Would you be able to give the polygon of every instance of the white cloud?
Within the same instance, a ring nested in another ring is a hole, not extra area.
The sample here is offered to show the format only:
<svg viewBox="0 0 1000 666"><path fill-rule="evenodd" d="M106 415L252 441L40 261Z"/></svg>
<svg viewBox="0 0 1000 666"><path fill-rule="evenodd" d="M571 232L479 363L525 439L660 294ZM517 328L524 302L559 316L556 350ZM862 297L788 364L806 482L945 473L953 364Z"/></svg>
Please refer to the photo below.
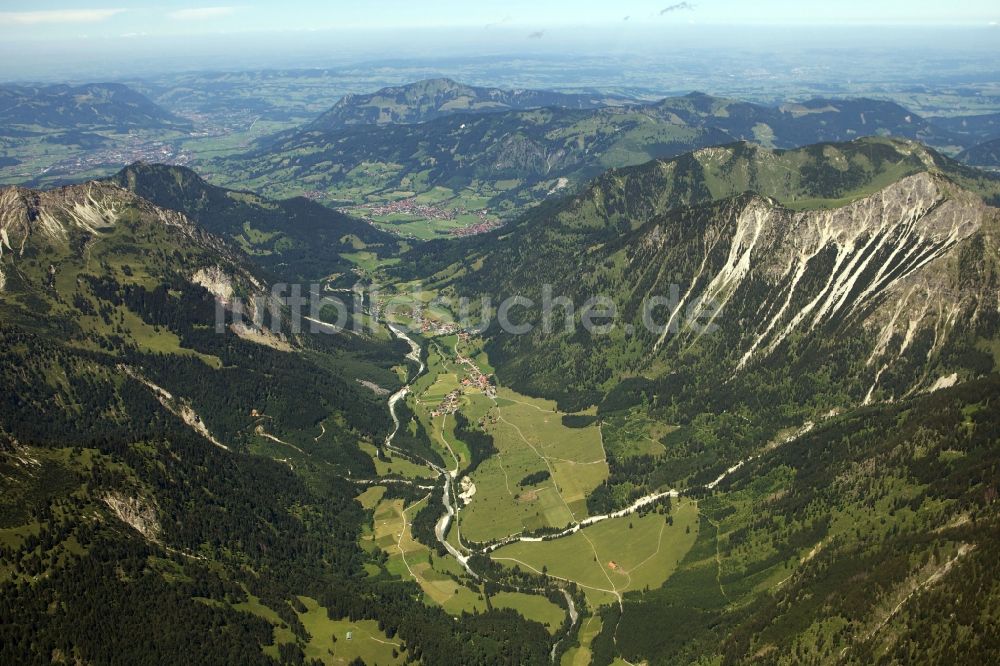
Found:
<svg viewBox="0 0 1000 666"><path fill-rule="evenodd" d="M67 10L55 10L16 12L0 12L0 26L7 25L30 25L54 23L91 23L103 21L125 11L125 9L120 8L116 9L89 9Z"/></svg>
<svg viewBox="0 0 1000 666"><path fill-rule="evenodd" d="M207 7L182 9L168 13L167 16L176 20L201 20L219 18L233 14L237 9L237 7L231 6L213 6Z"/></svg>

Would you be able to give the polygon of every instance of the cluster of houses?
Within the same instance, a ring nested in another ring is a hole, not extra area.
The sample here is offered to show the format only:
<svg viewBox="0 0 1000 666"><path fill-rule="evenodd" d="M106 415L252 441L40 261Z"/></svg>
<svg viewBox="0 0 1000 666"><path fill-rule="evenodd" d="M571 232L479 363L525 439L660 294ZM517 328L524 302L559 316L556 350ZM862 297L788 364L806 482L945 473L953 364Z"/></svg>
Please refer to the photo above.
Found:
<svg viewBox="0 0 1000 666"><path fill-rule="evenodd" d="M406 214L434 220L454 220L460 215L468 212L461 208L447 208L419 202L416 198L410 198L378 204L367 204L356 208L364 210L374 217L382 217L397 214Z"/></svg>
<svg viewBox="0 0 1000 666"><path fill-rule="evenodd" d="M457 361L468 368L468 375L461 380L462 386L477 388L483 392L488 398L496 398L496 387L489 376L482 372L475 362L459 353L457 357Z"/></svg>
<svg viewBox="0 0 1000 666"><path fill-rule="evenodd" d="M496 387L489 376L482 372L472 360L458 353L457 361L468 368L468 374L461 379L461 386L447 394L440 404L431 413L432 418L455 413L459 408L460 397L469 389L477 389L490 398L496 398Z"/></svg>
<svg viewBox="0 0 1000 666"><path fill-rule="evenodd" d="M446 395L438 407L431 411L431 417L434 418L441 416L453 414L458 411L460 398L463 393L462 389L455 389Z"/></svg>
<svg viewBox="0 0 1000 666"><path fill-rule="evenodd" d="M454 228L449 232L454 236L462 237L467 236L471 236L486 233L504 225L500 220L485 220L478 223L472 224L467 226Z"/></svg>
<svg viewBox="0 0 1000 666"><path fill-rule="evenodd" d="M422 334L441 335L450 335L458 332L458 325L448 322L441 322L424 318L419 318L415 320L419 322Z"/></svg>
<svg viewBox="0 0 1000 666"><path fill-rule="evenodd" d="M463 387L471 387L480 389L488 397L494 398L496 389L490 381L489 377L481 373L476 374L478 375L468 376L462 379L461 383Z"/></svg>

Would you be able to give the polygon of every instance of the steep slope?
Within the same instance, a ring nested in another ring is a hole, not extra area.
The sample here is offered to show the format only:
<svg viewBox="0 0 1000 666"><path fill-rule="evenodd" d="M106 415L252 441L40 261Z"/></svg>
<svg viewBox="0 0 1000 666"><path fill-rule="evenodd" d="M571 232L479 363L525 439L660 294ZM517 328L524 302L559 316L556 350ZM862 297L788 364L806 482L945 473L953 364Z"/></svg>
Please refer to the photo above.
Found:
<svg viewBox="0 0 1000 666"><path fill-rule="evenodd" d="M791 209L828 209L842 206L872 194L902 178L924 172L940 173L981 197L987 204L1000 205L1000 178L949 159L917 143L884 138L865 138L847 143L819 144L792 150L771 150L743 142L703 149L671 159L659 160L629 168L609 170L576 195L541 206L485 239L470 239L450 244L434 241L405 254L395 272L406 280L434 274L457 262L474 263L483 254L511 252L528 255L527 249L542 241L534 236L533 227L539 225L542 235L564 244L568 252L578 251L579 246L603 243L672 210L712 202L754 191ZM483 286L494 280L488 272L479 272L467 279L474 282L484 275Z"/></svg>
<svg viewBox="0 0 1000 666"><path fill-rule="evenodd" d="M621 104L627 101L623 98L598 94L569 94L538 90L508 90L463 85L448 78L425 80L401 86L385 88L367 95L347 95L306 127L307 130L327 131L341 129L353 125L415 124L458 113L483 113L551 107L571 109L588 109Z"/></svg>
<svg viewBox="0 0 1000 666"><path fill-rule="evenodd" d="M506 228L475 240L422 245L405 259L400 276L423 272L429 292L447 297L491 297L494 309L509 296L527 297L509 313L513 324L534 327L521 334L491 326L484 353L502 388L490 432L503 433L513 405L535 407L548 423L555 408L505 399L515 391L557 399L565 427L598 427L608 474L585 498L588 515L622 520L619 533L584 526L575 532L517 534L476 564L514 573L527 567L581 582L597 609L582 625L601 628L573 657L592 656L592 663L820 663L901 663L912 655L945 661L994 661L1000 650L995 635L998 588L993 553L1000 537L996 483L1000 334L1000 210L985 204L998 182L910 142L872 139L776 152L739 144L606 174L578 196L542 206ZM643 562L623 562L611 544L645 533L654 558L663 544L694 540L661 587L629 588ZM645 514L641 507L663 500L698 514L686 528ZM601 294L618 314L596 318L611 330L594 332L582 325L588 299ZM574 311L569 331L563 326L566 304L556 304L549 331L542 316L548 286L551 299L567 299ZM519 436L544 452L559 440L526 428ZM479 467L497 464L499 495L512 457L509 449ZM552 486L555 492L583 474L577 471ZM590 455L562 463L594 464ZM657 296L662 302L650 313L643 308Z"/></svg>
<svg viewBox="0 0 1000 666"><path fill-rule="evenodd" d="M366 479L375 475L374 463L358 446L382 440L392 425L382 397L367 386L399 388L398 362L409 349L377 334L300 335L265 317L266 328L246 318L216 330L217 298L227 304L268 291L244 255L177 212L159 208L111 183L98 182L43 192L8 187L0 191L0 266L5 277L0 299L0 526L0 661L6 663L146 661L154 652L159 663L189 662L194 641L202 662L270 664L297 662L344 627L362 623L380 646L379 659L396 664L412 657L443 664L490 663L507 654L515 663L545 663L549 639L544 627L507 610L456 620L441 609L426 607L415 584L390 578L382 562L358 545L365 514L354 500L359 485L344 477ZM321 636L308 617L331 622ZM353 658L349 643L337 652Z"/></svg>
<svg viewBox="0 0 1000 666"><path fill-rule="evenodd" d="M0 86L0 126L7 130L21 127L28 129L39 127L58 130L93 129L112 130L123 132L132 129L180 129L188 124L125 85L113 83L95 83L76 86L62 85L40 86Z"/></svg>
<svg viewBox="0 0 1000 666"><path fill-rule="evenodd" d="M1000 167L1000 139L995 139L972 147L959 154L956 159L970 165L994 168Z"/></svg>
<svg viewBox="0 0 1000 666"><path fill-rule="evenodd" d="M182 212L210 232L224 237L241 246L256 262L281 279L305 281L340 277L347 281L353 280L350 271L355 266L341 255L366 250L381 254L393 254L397 249L396 239L367 223L303 198L275 201L247 192L238 192L210 185L193 171L182 167L138 163L125 168L109 180L162 207Z"/></svg>
<svg viewBox="0 0 1000 666"><path fill-rule="evenodd" d="M35 336L38 350L49 346L66 357L63 372L100 384L114 396L121 390L121 377L129 376L209 440L231 448L242 448L254 441L255 411L268 413L268 432L303 448L314 439L301 429L317 429L330 412L341 413L346 430L331 433L330 461L365 461L348 429L376 438L388 425L388 416L375 419L377 398L354 378L392 385L398 381L389 369L396 362L394 345L360 336L299 336L264 311L274 309L267 286L243 254L218 237L205 232L180 213L158 207L110 183L96 182L44 192L9 187L0 192L0 276L5 327ZM52 363L42 356L5 366L7 370L34 368L36 383L15 380L23 387L17 411L5 411L1 426L14 437L23 438L33 422L25 415L37 410L49 414L49 425L68 419L62 427L80 434L130 422L129 413L101 410L83 415L45 405L45 391L68 392L62 405L71 406L84 399L48 375ZM228 314L226 330L217 333L216 299L230 308L239 298L245 302L245 321ZM314 406L294 402L299 381L314 372Z"/></svg>
<svg viewBox="0 0 1000 666"><path fill-rule="evenodd" d="M1000 597L995 549L1000 545L1000 527L996 485L1000 376L993 374L987 379L832 418L808 432L753 459L707 493L691 493L701 515L696 543L663 588L627 597L623 606L604 609L602 634L593 642L594 663L607 664L618 655L633 663L674 664L713 658L724 664L837 663L848 664L897 664L912 659L937 663L990 663L1000 654L995 607Z"/></svg>
<svg viewBox="0 0 1000 666"><path fill-rule="evenodd" d="M542 284L580 304L596 294L611 295L621 313L617 330L609 336L544 335L508 336L495 331L490 355L498 360L501 379L547 395L609 389L629 375L691 374L701 386L721 382L715 396L741 390L729 377L775 371L790 379L818 372L842 352L850 339L859 358L839 357L838 379L827 389L857 402L900 396L933 385L941 376L981 373L979 361L964 367L963 354L981 336L992 339L996 315L996 214L976 197L942 178L921 173L903 179L870 196L843 207L821 211L791 211L772 199L744 194L708 205L677 209L653 218L634 229L592 230L578 226L582 211L569 209L560 222L535 221L536 230L487 252L478 271L458 284L469 293L482 290L499 300L517 292L541 302ZM674 284L680 300L660 315L671 330L657 336L642 325L642 305L654 296L669 298ZM710 335L686 327L688 307L700 300L713 308L701 323L720 327ZM577 278L580 255L586 256L587 277ZM823 400L814 389L813 401Z"/></svg>

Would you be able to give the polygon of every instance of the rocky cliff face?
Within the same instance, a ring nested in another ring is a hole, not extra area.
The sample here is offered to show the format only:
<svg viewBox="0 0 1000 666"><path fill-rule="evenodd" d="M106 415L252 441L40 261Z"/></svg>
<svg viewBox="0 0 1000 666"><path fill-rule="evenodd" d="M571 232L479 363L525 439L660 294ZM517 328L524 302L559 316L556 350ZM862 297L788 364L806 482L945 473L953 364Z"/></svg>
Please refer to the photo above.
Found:
<svg viewBox="0 0 1000 666"><path fill-rule="evenodd" d="M713 306L706 323L721 327L733 346L725 356L737 372L816 337L850 333L860 336L869 348L864 374L874 374L864 399L872 400L880 378L893 364L909 361L920 366L940 356L949 344L983 326L992 327L1000 310L997 294L997 211L940 176L922 173L904 179L867 198L834 210L794 212L756 196L730 211L728 218L683 243L689 252L703 247L698 268L688 279L681 306L698 297ZM633 263L653 260L651 253L670 263L669 219L644 232L642 250L631 257ZM707 334L689 327L671 338L668 330L653 344L654 355L682 354ZM936 382L937 376L914 377L907 391Z"/></svg>
<svg viewBox="0 0 1000 666"><path fill-rule="evenodd" d="M14 187L0 188L0 291L6 286L8 274L12 271L28 276L40 253L52 258L51 270L55 270L57 264L86 261L94 245L103 241L116 243L116 231L127 235L134 241L126 249L131 253L149 241L161 251L155 262L163 269L178 269L162 253L167 250L187 250L188 256L199 255L192 263L189 278L197 283L200 276L213 275L212 286L228 281L227 291L231 294L235 285L240 284L252 290L262 290L263 284L251 274L243 258L220 239L202 230L181 213L155 206L129 191L107 182L91 182L47 191L37 191ZM31 259L24 256L32 247L36 251ZM147 251L140 254L153 260L154 253Z"/></svg>
<svg viewBox="0 0 1000 666"><path fill-rule="evenodd" d="M492 350L508 367L508 380L532 376L530 389L547 391L568 381L581 391L625 377L696 376L691 382L731 387L779 372L793 383L803 376L819 376L851 404L896 398L930 388L954 374L956 382L987 373L995 363L993 342L1000 334L1000 234L1000 212L938 172L924 171L901 178L873 194L836 208L794 211L771 198L748 193L706 204L645 212L646 221L638 224L614 202L629 186L608 197L599 188L548 220L535 221L535 229L523 232L530 242L513 241L486 257L484 273L464 281L501 297L518 292L540 301L541 284L552 284L554 292L569 295L577 305L598 293L612 297L620 314L616 332L602 337L536 332L522 337L494 333ZM643 305L655 297L668 297L676 295L653 319L664 329L651 332L643 321Z"/></svg>

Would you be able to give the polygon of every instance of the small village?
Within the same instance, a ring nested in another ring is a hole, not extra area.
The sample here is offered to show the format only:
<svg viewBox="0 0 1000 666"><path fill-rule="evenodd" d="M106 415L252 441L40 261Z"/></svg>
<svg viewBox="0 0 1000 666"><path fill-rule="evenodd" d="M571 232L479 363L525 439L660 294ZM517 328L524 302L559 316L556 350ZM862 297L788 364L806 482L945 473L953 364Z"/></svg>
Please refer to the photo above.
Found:
<svg viewBox="0 0 1000 666"><path fill-rule="evenodd" d="M486 233L490 231L494 230L503 226L502 222L498 220L490 220L462 227L455 228L450 231L451 235L458 237L472 236Z"/></svg>
<svg viewBox="0 0 1000 666"><path fill-rule="evenodd" d="M442 221L456 220L459 216L471 214L479 218L483 224L489 222L488 209L471 211L461 207L448 208L443 206L425 203L421 203L416 197L375 204L367 204L351 207L349 210L362 211L373 217L382 217L401 214Z"/></svg>
<svg viewBox="0 0 1000 666"><path fill-rule="evenodd" d="M487 375L480 370L472 360L459 355L457 361L468 368L468 373L460 380L461 386L449 392L437 407L430 412L432 418L453 414L459 410L461 396L471 390L481 391L485 396L492 399L496 398L496 387L492 380L491 376Z"/></svg>

